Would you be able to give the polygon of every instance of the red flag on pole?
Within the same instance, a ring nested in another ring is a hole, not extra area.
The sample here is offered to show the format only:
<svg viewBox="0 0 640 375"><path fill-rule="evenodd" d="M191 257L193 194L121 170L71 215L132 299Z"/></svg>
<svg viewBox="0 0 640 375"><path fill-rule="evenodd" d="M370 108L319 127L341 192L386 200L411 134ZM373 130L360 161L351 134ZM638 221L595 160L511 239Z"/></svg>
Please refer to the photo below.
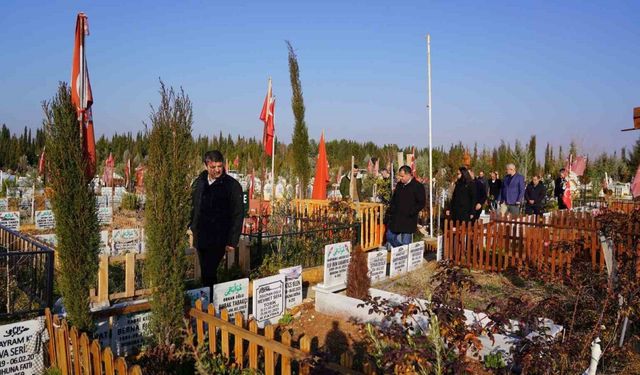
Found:
<svg viewBox="0 0 640 375"><path fill-rule="evenodd" d="M103 176L103 180L105 184L105 186L109 186L113 187L113 177L115 164L115 160L111 152L108 157L105 161L105 166Z"/></svg>
<svg viewBox="0 0 640 375"><path fill-rule="evenodd" d="M253 169L250 178L250 183L248 191L249 191L248 196L249 194L249 199L253 199L253 197L255 189L255 177L254 179L255 173L255 169Z"/></svg>
<svg viewBox="0 0 640 375"><path fill-rule="evenodd" d="M259 118L264 122L263 140L263 144L265 152L268 156L272 156L273 152L273 143L275 131L274 115L275 111L275 97L272 96L272 88L271 79L269 79L267 92Z"/></svg>
<svg viewBox="0 0 640 375"><path fill-rule="evenodd" d="M577 176L581 176L583 175L586 168L587 161L586 157L582 156L578 156L574 159L573 160L571 154L570 157L565 165L565 169L572 172Z"/></svg>
<svg viewBox="0 0 640 375"><path fill-rule="evenodd" d="M572 157L573 156L569 155L569 166L567 179L566 184L566 186L562 199L567 208L568 209L572 209L571 186L570 182L569 177L571 174L571 168L572 162L571 164Z"/></svg>
<svg viewBox="0 0 640 375"><path fill-rule="evenodd" d="M369 174L373 174L373 163L371 159L371 157L368 161L367 168L367 173Z"/></svg>
<svg viewBox="0 0 640 375"><path fill-rule="evenodd" d="M237 157L234 159L233 165L234 163L234 168L237 170L239 166L239 156L235 156Z"/></svg>
<svg viewBox="0 0 640 375"><path fill-rule="evenodd" d="M324 138L324 133L322 133L320 140L319 146L318 157L316 165L316 169L313 188L312 195L312 199L327 199L327 183L330 181L329 176L328 163L326 154L326 150Z"/></svg>
<svg viewBox="0 0 640 375"><path fill-rule="evenodd" d="M92 92L89 77L86 58L85 41L85 36L89 34L87 16L81 12L77 16L72 66L71 85L71 99L76 109L81 137L83 153L87 163L86 171L87 178L92 178L95 173L96 161L96 157L95 142L91 109L93 102Z"/></svg>
<svg viewBox="0 0 640 375"><path fill-rule="evenodd" d="M45 162L46 164L45 157L45 148L44 146L40 156L38 166L38 173L39 175L43 175L45 172Z"/></svg>

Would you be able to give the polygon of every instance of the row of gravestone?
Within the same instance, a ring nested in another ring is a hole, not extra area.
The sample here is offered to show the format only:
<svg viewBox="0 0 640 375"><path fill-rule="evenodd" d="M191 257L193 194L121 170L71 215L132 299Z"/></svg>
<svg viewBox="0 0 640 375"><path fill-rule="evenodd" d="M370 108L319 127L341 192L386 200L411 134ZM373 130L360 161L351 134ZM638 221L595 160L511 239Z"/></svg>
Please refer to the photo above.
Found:
<svg viewBox="0 0 640 375"><path fill-rule="evenodd" d="M113 256L120 255L127 253L144 253L146 249L144 238L144 229L138 228L122 228L124 229L104 230L100 231L100 254ZM56 234L36 234L35 237L41 241L55 248L57 245L57 238Z"/></svg>
<svg viewBox="0 0 640 375"><path fill-rule="evenodd" d="M47 230L55 228L55 216L52 210L48 209L44 210L35 211L35 229L40 230ZM10 211L2 210L0 206L0 224L14 230L19 231L21 226L21 218L23 218L22 211ZM111 224L113 220L113 207L98 207L97 212L99 224L102 226Z"/></svg>
<svg viewBox="0 0 640 375"><path fill-rule="evenodd" d="M266 324L277 322L287 310L302 303L302 266L280 269L278 275L253 280L252 291L251 317L262 327ZM128 355L135 352L142 344L148 333L149 312L117 316L111 323L105 320L97 323L96 337L100 340L103 347L110 346L117 355ZM369 274L373 281L379 281L389 276L394 277L415 269L421 266L424 258L424 242L417 242L391 249L391 262L387 273L387 249L382 249L368 253ZM245 316L249 316L249 279L245 278L213 285L213 303L217 314L224 308L228 311L231 321L237 311ZM329 286L346 283L347 271L351 256L351 242L343 242L325 246L324 272L324 285ZM197 299L201 300L204 307L209 304L209 287L204 287L187 291L193 307Z"/></svg>
<svg viewBox="0 0 640 375"><path fill-rule="evenodd" d="M275 323L284 315L285 311L302 303L302 266L297 266L279 270L279 274L253 281L252 315L261 328L268 323ZM98 339L103 347L111 347L115 354L119 356L134 354L144 342L149 333L149 326L150 312L138 313L128 314L97 322L94 337ZM232 322L237 311L247 317L249 312L249 278L236 280L213 285L213 298L211 302L218 313L223 309L227 311ZM197 300L201 300L203 306L207 306L209 302L209 287L186 291L193 307Z"/></svg>

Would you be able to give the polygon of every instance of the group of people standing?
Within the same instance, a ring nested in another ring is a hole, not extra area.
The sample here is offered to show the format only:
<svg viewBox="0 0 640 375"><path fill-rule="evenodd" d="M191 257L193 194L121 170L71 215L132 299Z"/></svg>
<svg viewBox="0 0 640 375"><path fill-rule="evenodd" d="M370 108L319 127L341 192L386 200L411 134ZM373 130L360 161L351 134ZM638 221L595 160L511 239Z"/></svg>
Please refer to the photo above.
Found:
<svg viewBox="0 0 640 375"><path fill-rule="evenodd" d="M476 177L472 168L460 167L457 172L457 178L453 184L450 202L445 215L454 221L473 222L479 218L482 212L482 208L487 205L489 211L516 216L520 215L523 206L526 215L534 214L539 215L543 213L546 200L546 189L539 175L534 175L527 185L524 176L518 173L515 164L511 163L506 166L506 174L501 180L497 171L490 172L490 179L486 179L482 170ZM559 198L559 208L567 208L560 206L566 183L566 175L562 169L560 181L556 181L555 196Z"/></svg>

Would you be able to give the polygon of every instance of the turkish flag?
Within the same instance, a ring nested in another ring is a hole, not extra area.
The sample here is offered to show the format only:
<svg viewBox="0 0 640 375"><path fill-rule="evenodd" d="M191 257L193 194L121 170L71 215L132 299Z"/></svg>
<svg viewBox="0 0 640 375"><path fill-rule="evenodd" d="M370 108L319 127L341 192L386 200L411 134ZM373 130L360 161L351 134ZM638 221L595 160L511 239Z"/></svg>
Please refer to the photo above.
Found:
<svg viewBox="0 0 640 375"><path fill-rule="evenodd" d="M87 16L81 12L77 16L74 47L72 64L71 85L71 100L76 110L79 123L83 153L87 162L86 171L87 178L92 178L95 173L96 161L96 157L95 142L91 109L93 103L93 99L87 66L85 44L85 36L89 34Z"/></svg>
<svg viewBox="0 0 640 375"><path fill-rule="evenodd" d="M38 173L39 175L43 175L45 172L45 163L46 165L45 156L45 149L44 146L40 156L38 166Z"/></svg>
<svg viewBox="0 0 640 375"><path fill-rule="evenodd" d="M567 208L570 209L572 208L572 202L570 185L570 181L567 180L566 182L566 186L562 199Z"/></svg>
<svg viewBox="0 0 640 375"><path fill-rule="evenodd" d="M268 88L267 92L259 118L264 122L263 140L263 144L266 154L273 157L273 145L275 130L274 116L275 110L275 99L272 95L272 88L271 79L269 79Z"/></svg>

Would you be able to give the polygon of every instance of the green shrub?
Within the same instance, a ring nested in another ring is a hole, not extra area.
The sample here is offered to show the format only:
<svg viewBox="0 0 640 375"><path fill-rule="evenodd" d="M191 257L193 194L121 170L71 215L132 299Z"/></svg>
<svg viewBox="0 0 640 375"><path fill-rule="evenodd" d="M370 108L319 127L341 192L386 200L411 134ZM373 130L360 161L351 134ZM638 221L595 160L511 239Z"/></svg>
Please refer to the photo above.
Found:
<svg viewBox="0 0 640 375"><path fill-rule="evenodd" d="M146 269L149 285L153 290L151 301L152 315L150 326L154 338L159 344L169 345L180 341L184 299L186 263L184 252L188 245L186 230L189 222L190 204L191 161L193 160L191 128L192 124L192 108L190 100L182 90L177 95L172 88L167 89L161 81L161 105L151 113L151 130L149 136L149 151L145 182L146 195L145 216L146 247L148 256Z"/></svg>
<svg viewBox="0 0 640 375"><path fill-rule="evenodd" d="M121 207L122 209L131 210L138 210L140 207L140 203L136 194L129 193L125 193L122 198Z"/></svg>
<svg viewBox="0 0 640 375"><path fill-rule="evenodd" d="M61 82L57 93L51 101L44 103L47 157L49 165L49 184L55 193L51 201L57 224L55 231L58 239L57 252L59 263L59 287L70 322L80 330L87 331L92 328L92 319L89 313L89 290L95 283L98 269L99 239L99 227L94 193L85 174L86 164L82 151L76 111L71 102L71 94L66 84Z"/></svg>

